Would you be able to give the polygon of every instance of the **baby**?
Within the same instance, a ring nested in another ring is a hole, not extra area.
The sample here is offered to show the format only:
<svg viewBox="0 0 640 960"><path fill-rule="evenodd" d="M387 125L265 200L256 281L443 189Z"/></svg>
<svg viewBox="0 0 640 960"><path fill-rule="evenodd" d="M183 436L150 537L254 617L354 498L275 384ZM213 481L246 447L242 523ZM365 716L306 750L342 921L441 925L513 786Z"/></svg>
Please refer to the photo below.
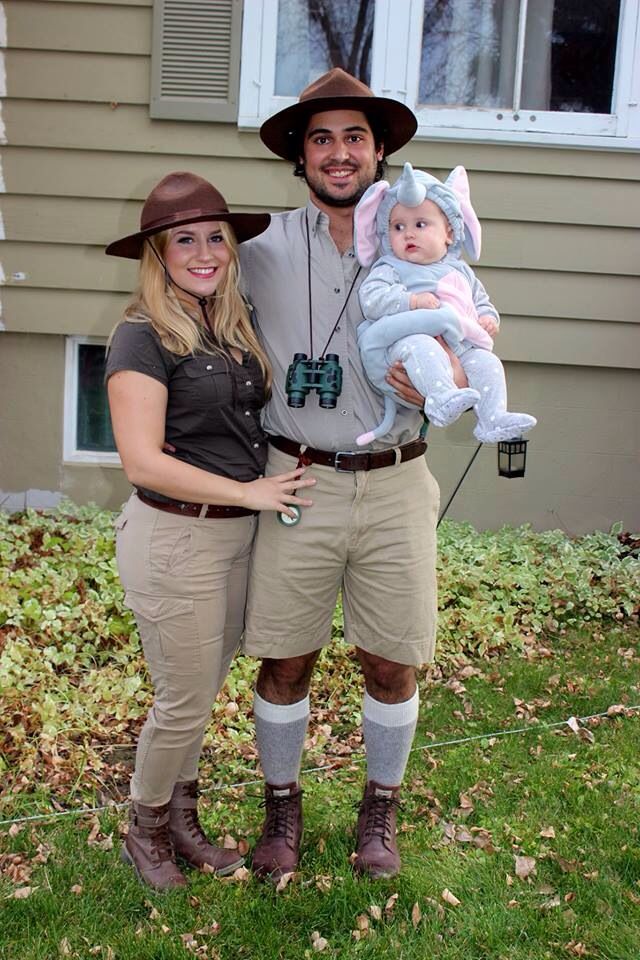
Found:
<svg viewBox="0 0 640 960"><path fill-rule="evenodd" d="M359 262L366 267L376 261L358 293L365 319L358 329L358 339L365 369L372 384L385 393L385 417L376 428L356 438L360 446L386 435L395 419L397 398L384 378L390 363L401 360L415 388L426 397L424 412L433 425L443 427L455 421L463 411L473 407L477 420L473 435L484 444L518 437L536 425L534 416L506 411L506 384L503 366L493 352L493 338L499 327L499 316L481 283L460 256L462 246L473 259L480 257L481 227L470 202L468 180L464 167L456 167L444 183L406 163L402 175L393 187L383 180L368 188L355 210L355 248ZM440 335L464 368L469 388L456 388L448 355L436 339Z"/></svg>

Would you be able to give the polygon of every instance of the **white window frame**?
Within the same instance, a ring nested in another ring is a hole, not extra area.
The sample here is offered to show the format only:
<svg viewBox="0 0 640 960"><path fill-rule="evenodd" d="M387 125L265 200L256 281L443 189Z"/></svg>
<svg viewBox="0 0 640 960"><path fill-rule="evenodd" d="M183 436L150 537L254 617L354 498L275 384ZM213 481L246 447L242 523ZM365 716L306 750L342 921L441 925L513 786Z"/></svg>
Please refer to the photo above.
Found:
<svg viewBox="0 0 640 960"><path fill-rule="evenodd" d="M79 381L78 374L79 346L84 345L106 345L106 338L73 335L66 338L65 349L65 361L63 431L63 463L78 464L87 464L122 467L121 461L117 452L110 452L90 451L78 449L77 440L77 405Z"/></svg>
<svg viewBox="0 0 640 960"><path fill-rule="evenodd" d="M375 0L371 87L376 94L400 100L416 112L419 126L415 138L500 142L557 146L599 147L606 149L640 149L640 0L621 0L613 95L613 113L604 115L570 112L421 106L417 104L422 38L423 0ZM296 97L275 96L278 0L252 0L244 5L238 126L242 129L256 129L270 115L296 102Z"/></svg>

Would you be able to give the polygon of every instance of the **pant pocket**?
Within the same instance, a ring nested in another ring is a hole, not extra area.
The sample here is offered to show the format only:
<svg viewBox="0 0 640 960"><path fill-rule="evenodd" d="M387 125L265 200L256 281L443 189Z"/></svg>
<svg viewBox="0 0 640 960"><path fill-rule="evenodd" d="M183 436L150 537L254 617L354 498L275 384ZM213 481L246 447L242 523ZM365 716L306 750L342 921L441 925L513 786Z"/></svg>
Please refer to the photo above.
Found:
<svg viewBox="0 0 640 960"><path fill-rule="evenodd" d="M155 683L157 674L162 675L169 673L177 676L198 675L202 669L200 640L195 613L195 603L193 599L177 597L155 597L128 590L125 595L125 602L134 613L141 639L146 660Z"/></svg>

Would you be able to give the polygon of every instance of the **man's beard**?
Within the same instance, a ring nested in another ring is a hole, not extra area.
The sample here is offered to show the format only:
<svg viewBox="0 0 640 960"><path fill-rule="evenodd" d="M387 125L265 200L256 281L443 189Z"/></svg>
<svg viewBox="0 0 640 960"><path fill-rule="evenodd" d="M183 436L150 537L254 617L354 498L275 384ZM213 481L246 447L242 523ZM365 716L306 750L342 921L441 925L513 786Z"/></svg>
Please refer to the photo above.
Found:
<svg viewBox="0 0 640 960"><path fill-rule="evenodd" d="M335 196L324 188L321 181L309 177L305 170L304 178L310 189L317 198L326 205L338 208L355 207L368 188L373 184L376 173L375 169L365 181L360 176L353 192L347 196Z"/></svg>

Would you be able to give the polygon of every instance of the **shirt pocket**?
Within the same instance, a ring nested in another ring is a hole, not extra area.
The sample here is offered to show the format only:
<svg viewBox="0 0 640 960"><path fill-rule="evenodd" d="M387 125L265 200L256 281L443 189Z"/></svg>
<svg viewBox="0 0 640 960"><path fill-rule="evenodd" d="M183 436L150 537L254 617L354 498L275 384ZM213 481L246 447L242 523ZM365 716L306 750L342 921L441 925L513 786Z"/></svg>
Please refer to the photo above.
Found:
<svg viewBox="0 0 640 960"><path fill-rule="evenodd" d="M180 369L181 391L184 395L184 401L192 409L202 410L221 405L232 405L233 399L233 394L231 361L221 357L211 356L204 358L193 358L182 364Z"/></svg>

